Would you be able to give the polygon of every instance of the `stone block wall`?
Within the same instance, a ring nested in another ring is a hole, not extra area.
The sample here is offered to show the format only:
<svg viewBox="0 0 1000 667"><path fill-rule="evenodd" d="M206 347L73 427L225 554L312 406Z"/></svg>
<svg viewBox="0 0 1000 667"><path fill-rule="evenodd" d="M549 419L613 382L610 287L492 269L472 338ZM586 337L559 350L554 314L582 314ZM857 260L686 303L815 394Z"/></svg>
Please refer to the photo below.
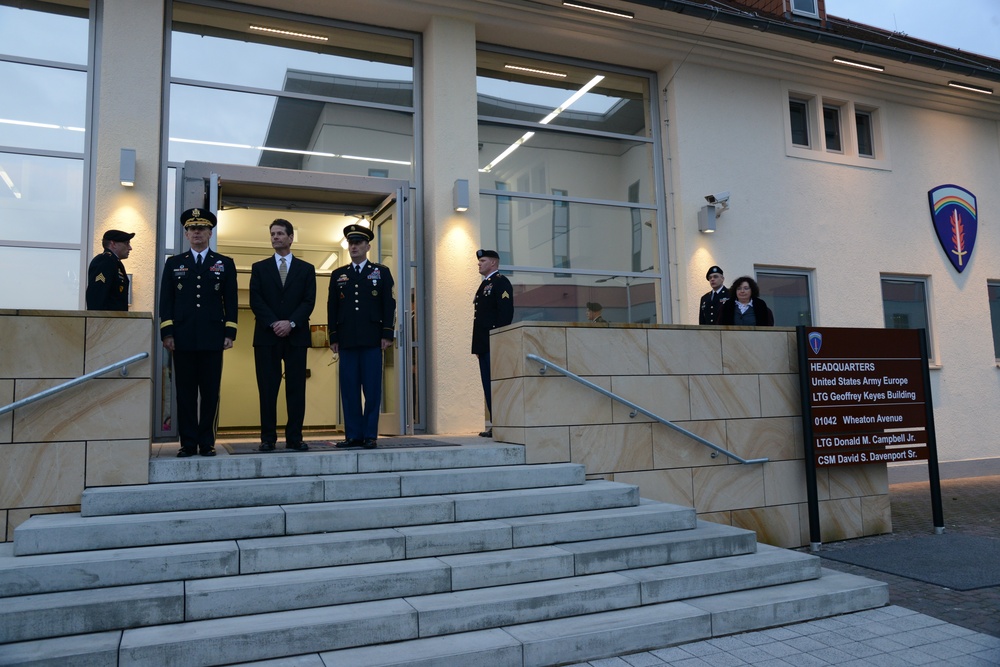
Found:
<svg viewBox="0 0 1000 667"><path fill-rule="evenodd" d="M148 358L128 366L126 377L114 371L0 416L0 519L5 542L12 540L14 528L35 513L78 511L84 487L147 483L152 421L152 359ZM141 352L152 353L153 329L151 313L0 310L0 408Z"/></svg>
<svg viewBox="0 0 1000 667"><path fill-rule="evenodd" d="M695 507L701 519L756 530L759 541L784 548L809 545L809 532L796 341L794 329L647 325L604 325L564 323L519 323L493 332L491 343L494 439L525 445L528 463L575 462L586 465L588 476L639 485L642 497ZM891 532L887 469L884 464L819 469L817 476L823 542ZM550 369L541 375L539 363L527 359L528 354L536 354L746 459L768 457L764 464L741 464L668 427L640 414L632 416L628 407Z"/></svg>

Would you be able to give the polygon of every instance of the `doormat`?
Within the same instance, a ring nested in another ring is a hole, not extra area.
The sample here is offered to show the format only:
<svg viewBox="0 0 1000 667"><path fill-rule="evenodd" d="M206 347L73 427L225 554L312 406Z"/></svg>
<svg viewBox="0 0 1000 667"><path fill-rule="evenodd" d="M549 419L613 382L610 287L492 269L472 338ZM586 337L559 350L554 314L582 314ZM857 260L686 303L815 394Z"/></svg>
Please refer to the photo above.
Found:
<svg viewBox="0 0 1000 667"><path fill-rule="evenodd" d="M380 437L377 441L377 449L417 448L430 447L459 447L459 444L422 439L401 437ZM259 451L260 441L249 441L245 442L234 442L220 443L220 446L225 447L232 455L253 454L267 454ZM348 449L339 449L335 446L343 440L331 441L327 440L307 441L310 451L364 451L361 447ZM277 453L288 452L284 448L284 443L279 442L275 451Z"/></svg>
<svg viewBox="0 0 1000 667"><path fill-rule="evenodd" d="M1000 539L952 533L938 534L907 539L890 540L857 547L819 553L821 557L960 591L965 591L1000 585Z"/></svg>

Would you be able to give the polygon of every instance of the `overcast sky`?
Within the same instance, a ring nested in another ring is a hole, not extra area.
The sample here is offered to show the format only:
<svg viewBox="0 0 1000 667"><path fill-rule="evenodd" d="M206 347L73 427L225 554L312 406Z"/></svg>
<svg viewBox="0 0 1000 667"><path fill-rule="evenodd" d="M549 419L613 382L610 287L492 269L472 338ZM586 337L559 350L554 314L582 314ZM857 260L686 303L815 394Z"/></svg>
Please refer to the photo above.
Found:
<svg viewBox="0 0 1000 667"><path fill-rule="evenodd" d="M905 33L909 36L1000 59L1000 0L826 0L826 10L829 14L886 29Z"/></svg>

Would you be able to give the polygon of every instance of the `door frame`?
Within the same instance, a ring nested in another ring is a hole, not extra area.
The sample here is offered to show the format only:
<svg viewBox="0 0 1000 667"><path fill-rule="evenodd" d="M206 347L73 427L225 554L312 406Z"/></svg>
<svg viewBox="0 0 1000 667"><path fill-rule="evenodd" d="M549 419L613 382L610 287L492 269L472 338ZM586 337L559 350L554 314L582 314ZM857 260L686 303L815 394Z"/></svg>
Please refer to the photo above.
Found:
<svg viewBox="0 0 1000 667"><path fill-rule="evenodd" d="M400 275L396 279L397 302L396 343L400 361L414 359L423 364L423 356L410 354L424 336L422 327L414 331L407 325L416 314L411 311L409 295L418 280L419 270L412 238L410 207L411 184L407 180L194 161L187 161L179 171L177 181L177 211L201 207L218 214L220 185L228 196L259 201L263 207L268 202L300 202L317 206L328 205L335 210L370 215L377 214L396 201L395 248L399 258ZM399 433L412 434L415 423L423 423L422 415L413 414L412 406L425 404L415 398L420 389L412 379L424 375L422 367L415 373L409 372L409 363L397 363L396 379L399 398ZM176 396L171 401L171 429L157 431L156 438L176 437ZM183 252L189 248L178 226L174 247ZM157 355L158 367L162 366L164 350L158 346ZM163 389L159 374L154 394L161 396ZM163 265L157 265L156 285L160 284ZM157 256L165 256L165 248L162 242ZM213 235L210 246L216 248L217 236ZM424 319L417 315L414 320L420 325ZM416 308L421 308L421 299L416 299Z"/></svg>

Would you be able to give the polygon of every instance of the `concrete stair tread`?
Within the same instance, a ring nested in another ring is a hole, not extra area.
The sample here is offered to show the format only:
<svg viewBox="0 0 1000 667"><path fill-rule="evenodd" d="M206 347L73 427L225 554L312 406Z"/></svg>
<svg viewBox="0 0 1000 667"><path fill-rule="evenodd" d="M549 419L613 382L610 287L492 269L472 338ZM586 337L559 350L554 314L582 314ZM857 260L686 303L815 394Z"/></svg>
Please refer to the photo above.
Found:
<svg viewBox="0 0 1000 667"><path fill-rule="evenodd" d="M96 516L255 506L279 505L359 499L357 488L361 487L385 494L375 497L403 497L575 485L585 482L585 470L582 465L565 463L515 466L490 466L471 468L373 473L362 475L330 475L267 477L250 479L167 482L155 484L89 488L83 492L81 516Z"/></svg>
<svg viewBox="0 0 1000 667"><path fill-rule="evenodd" d="M524 446L498 443L472 445L365 450L249 454L222 457L177 459L168 458L151 460L149 466L150 483L254 478L343 474L511 465L525 464Z"/></svg>

